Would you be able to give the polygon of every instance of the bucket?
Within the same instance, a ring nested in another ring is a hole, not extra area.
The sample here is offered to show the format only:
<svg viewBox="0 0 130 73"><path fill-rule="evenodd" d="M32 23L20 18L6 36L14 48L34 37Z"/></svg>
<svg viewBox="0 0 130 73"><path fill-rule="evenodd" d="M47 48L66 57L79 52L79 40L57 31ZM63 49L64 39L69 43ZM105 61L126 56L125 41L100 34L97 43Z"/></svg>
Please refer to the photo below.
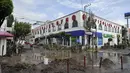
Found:
<svg viewBox="0 0 130 73"><path fill-rule="evenodd" d="M48 58L45 58L44 56L44 64L47 65L48 65Z"/></svg>

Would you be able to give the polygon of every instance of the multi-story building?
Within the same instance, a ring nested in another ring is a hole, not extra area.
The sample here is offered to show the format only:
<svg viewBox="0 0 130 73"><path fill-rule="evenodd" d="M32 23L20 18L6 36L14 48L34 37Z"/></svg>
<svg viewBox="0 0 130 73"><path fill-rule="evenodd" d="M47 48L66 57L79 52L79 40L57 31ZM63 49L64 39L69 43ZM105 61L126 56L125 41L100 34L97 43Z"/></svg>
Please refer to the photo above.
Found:
<svg viewBox="0 0 130 73"><path fill-rule="evenodd" d="M54 20L52 21L47 22L40 26L36 28L32 29L32 33L34 37L33 39L35 39L45 37L42 39L43 43L49 43L49 41L54 42L59 42L59 44L71 46L74 42L78 42L83 45L89 44L88 43L88 35L90 34L86 33L86 32L84 28L84 21L86 20L85 17L88 18L89 14L83 11L80 10L75 12L62 17ZM98 16L94 15L94 19L96 22L96 31L95 31L92 33L96 35L96 44L98 47L102 46L106 43L107 43L109 38L112 38L112 42L114 42L111 44L116 44L118 43L118 39L117 39L119 35L121 38L121 28L122 26L118 24L102 18ZM46 37L52 34L55 34L60 32L64 32L67 33L71 35L68 40L61 40L61 42L58 41L58 39L53 37L54 38L50 40Z"/></svg>

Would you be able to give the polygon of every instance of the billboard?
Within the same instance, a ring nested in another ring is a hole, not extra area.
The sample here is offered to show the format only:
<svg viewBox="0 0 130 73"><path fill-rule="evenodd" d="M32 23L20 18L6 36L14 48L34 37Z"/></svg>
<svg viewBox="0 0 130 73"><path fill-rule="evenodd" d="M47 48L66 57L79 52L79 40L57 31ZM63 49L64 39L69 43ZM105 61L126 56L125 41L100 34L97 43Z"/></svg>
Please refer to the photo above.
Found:
<svg viewBox="0 0 130 73"><path fill-rule="evenodd" d="M125 13L124 15L126 19L129 18L130 18L130 12Z"/></svg>

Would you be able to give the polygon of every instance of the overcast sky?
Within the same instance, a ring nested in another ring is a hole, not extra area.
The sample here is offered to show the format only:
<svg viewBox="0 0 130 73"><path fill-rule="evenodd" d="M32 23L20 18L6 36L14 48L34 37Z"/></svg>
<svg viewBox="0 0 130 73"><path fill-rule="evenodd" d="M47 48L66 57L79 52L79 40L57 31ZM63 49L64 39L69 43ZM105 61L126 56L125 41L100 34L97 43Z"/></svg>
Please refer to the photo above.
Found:
<svg viewBox="0 0 130 73"><path fill-rule="evenodd" d="M26 21L31 20L37 20L41 21L52 20L58 18L67 14L72 13L78 10L82 10L83 9L83 5L87 5L85 4L91 3L91 6L88 7L87 10L90 9L92 10L95 15L96 13L96 15L101 17L115 22L124 25L122 24L126 24L126 20L124 18L124 13L129 12L130 12L130 0L82 0L82 3L81 0L13 0L14 6L14 12L13 12L16 18L17 17L18 19L22 18L26 18ZM23 20L25 21L25 19L20 19Z"/></svg>

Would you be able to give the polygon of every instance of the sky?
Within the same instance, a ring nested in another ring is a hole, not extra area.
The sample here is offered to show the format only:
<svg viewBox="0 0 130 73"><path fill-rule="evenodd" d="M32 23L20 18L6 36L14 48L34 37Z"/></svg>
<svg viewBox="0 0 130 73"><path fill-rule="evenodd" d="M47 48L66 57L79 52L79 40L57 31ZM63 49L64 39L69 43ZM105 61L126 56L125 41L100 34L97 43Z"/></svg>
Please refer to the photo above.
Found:
<svg viewBox="0 0 130 73"><path fill-rule="evenodd" d="M122 25L126 24L126 19L124 17L124 13L129 12L130 12L130 7L129 9L130 5L130 0L12 0L14 5L14 8L13 13L16 19L23 21L29 22L33 23L37 21L43 21L43 22L47 20L53 20L55 19L63 16L74 12L79 10L83 10L83 6L91 3L91 6L87 7L86 10L87 12L90 8L92 12L96 15L106 19Z"/></svg>

